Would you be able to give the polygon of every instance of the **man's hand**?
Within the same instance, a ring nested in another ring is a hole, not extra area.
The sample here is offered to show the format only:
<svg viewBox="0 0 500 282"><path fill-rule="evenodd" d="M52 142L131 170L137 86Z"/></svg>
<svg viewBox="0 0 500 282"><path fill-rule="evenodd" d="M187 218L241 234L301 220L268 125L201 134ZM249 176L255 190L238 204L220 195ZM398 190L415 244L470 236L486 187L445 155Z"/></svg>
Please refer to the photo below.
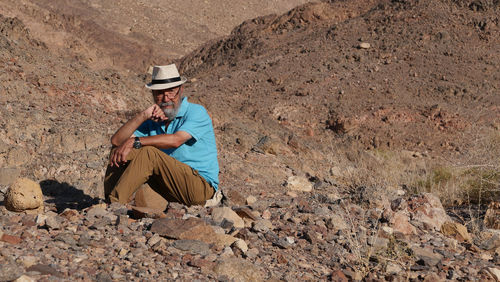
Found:
<svg viewBox="0 0 500 282"><path fill-rule="evenodd" d="M156 122L166 121L168 119L165 115L162 109L156 104L155 104L150 107L146 109L143 113L143 114L146 119L150 119Z"/></svg>
<svg viewBox="0 0 500 282"><path fill-rule="evenodd" d="M119 167L121 163L122 164L125 164L127 161L127 157L130 152L133 148L134 138L129 138L114 150L110 158L110 164L113 168L113 166Z"/></svg>

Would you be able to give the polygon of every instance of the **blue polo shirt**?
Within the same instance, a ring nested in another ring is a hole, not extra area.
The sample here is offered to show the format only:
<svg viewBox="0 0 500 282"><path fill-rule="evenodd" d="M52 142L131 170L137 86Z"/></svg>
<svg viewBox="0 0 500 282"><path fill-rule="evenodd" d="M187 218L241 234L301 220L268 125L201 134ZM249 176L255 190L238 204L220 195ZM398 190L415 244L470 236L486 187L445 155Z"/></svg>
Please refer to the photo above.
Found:
<svg viewBox="0 0 500 282"><path fill-rule="evenodd" d="M219 179L218 180L219 168L217 154L216 142L212 122L206 110L203 106L188 102L187 97L183 97L179 110L174 120L172 120L166 129L164 123L159 123L149 120L140 125L134 133L135 136L140 137L152 136L162 134L172 134L178 131L185 131L193 137L177 148L165 149L161 149L163 152L179 161L188 165L199 172L200 175L216 190L218 189Z"/></svg>

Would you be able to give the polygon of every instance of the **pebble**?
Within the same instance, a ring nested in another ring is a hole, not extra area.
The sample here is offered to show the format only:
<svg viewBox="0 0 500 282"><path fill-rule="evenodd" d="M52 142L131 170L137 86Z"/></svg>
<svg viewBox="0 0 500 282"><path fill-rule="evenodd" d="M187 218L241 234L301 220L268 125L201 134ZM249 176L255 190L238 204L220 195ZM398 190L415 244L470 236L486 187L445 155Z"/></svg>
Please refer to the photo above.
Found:
<svg viewBox="0 0 500 282"><path fill-rule="evenodd" d="M364 49L369 49L371 46L371 44L366 42L361 43L359 44L359 48Z"/></svg>

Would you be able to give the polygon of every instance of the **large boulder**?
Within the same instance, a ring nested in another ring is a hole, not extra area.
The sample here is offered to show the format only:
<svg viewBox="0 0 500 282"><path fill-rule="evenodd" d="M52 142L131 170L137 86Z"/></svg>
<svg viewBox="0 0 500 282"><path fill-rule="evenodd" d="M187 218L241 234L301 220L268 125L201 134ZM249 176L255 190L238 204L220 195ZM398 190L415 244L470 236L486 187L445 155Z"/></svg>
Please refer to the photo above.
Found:
<svg viewBox="0 0 500 282"><path fill-rule="evenodd" d="M5 205L8 210L12 211L19 212L27 210L32 210L36 209L43 210L43 196L41 188L39 184L29 179L25 178L18 178L10 187L7 192L5 198Z"/></svg>

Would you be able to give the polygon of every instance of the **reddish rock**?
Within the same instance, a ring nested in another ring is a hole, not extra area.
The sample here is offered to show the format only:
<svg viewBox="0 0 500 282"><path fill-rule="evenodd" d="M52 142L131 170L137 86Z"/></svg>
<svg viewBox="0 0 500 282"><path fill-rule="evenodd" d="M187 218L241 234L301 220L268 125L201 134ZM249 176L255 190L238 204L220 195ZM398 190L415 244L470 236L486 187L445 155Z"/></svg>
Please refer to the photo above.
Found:
<svg viewBox="0 0 500 282"><path fill-rule="evenodd" d="M396 234L398 232L406 235L411 235L416 234L416 228L412 225L410 224L408 215L403 211L398 211L392 216L392 220L391 222L393 230Z"/></svg>
<svg viewBox="0 0 500 282"><path fill-rule="evenodd" d="M18 244L23 240L19 237L6 234L3 234L0 240L4 242L6 242L12 244Z"/></svg>
<svg viewBox="0 0 500 282"><path fill-rule="evenodd" d="M339 282L347 282L349 281L345 275L341 270L337 270L333 272L332 272L330 276L330 281Z"/></svg>
<svg viewBox="0 0 500 282"><path fill-rule="evenodd" d="M451 220L444 209L438 197L432 194L428 193L422 193L422 194L414 196L408 200L408 209L411 213L412 220L423 223L422 227L428 230L440 230L442 225L446 222Z"/></svg>

